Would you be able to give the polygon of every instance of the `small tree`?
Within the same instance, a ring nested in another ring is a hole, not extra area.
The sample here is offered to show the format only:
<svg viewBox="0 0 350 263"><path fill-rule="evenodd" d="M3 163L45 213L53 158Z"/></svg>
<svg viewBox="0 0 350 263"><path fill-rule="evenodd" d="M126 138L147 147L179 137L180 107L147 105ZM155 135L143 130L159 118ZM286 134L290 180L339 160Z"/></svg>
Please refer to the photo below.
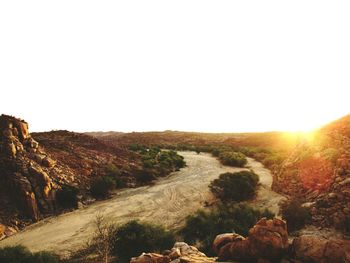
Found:
<svg viewBox="0 0 350 263"><path fill-rule="evenodd" d="M255 195L258 182L259 178L254 172L250 171L240 171L242 172L230 173L225 173L220 175L219 178L212 181L209 187L213 194L219 198L224 201L242 201L247 200L251 198Z"/></svg>
<svg viewBox="0 0 350 263"><path fill-rule="evenodd" d="M112 249L113 239L114 233L116 229L116 228L113 224L107 223L107 222L103 215L99 214L97 214L94 222L96 230L95 230L92 241L92 246L94 249L98 254L104 263L108 263L109 261Z"/></svg>
<svg viewBox="0 0 350 263"><path fill-rule="evenodd" d="M75 187L67 185L63 185L61 189L57 191L56 196L57 201L60 206L64 208L75 208L77 207L78 199L77 197L79 190Z"/></svg>
<svg viewBox="0 0 350 263"><path fill-rule="evenodd" d="M108 176L101 176L103 177L98 177L93 180L92 181L90 189L91 195L96 198L105 198L109 195L110 191L114 189L116 185L115 180L112 178Z"/></svg>

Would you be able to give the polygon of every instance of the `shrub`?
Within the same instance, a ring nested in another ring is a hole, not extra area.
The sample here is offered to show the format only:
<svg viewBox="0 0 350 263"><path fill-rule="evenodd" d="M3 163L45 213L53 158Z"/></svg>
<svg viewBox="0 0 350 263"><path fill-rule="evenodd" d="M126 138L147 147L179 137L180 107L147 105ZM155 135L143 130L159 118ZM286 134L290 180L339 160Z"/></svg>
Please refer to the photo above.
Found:
<svg viewBox="0 0 350 263"><path fill-rule="evenodd" d="M107 176L114 177L119 177L121 175L120 171L114 164L110 163L105 166L105 172Z"/></svg>
<svg viewBox="0 0 350 263"><path fill-rule="evenodd" d="M77 195L79 191L76 187L71 186L67 185L63 185L61 189L57 191L56 198L59 205L64 208L76 208L78 200Z"/></svg>
<svg viewBox="0 0 350 263"><path fill-rule="evenodd" d="M224 201L243 201L251 198L255 195L258 182L259 178L254 172L250 171L240 171L242 172L230 173L225 173L220 175L218 179L213 180L209 186L210 190L219 198Z"/></svg>
<svg viewBox="0 0 350 263"><path fill-rule="evenodd" d="M311 216L310 209L302 206L303 202L299 199L290 199L292 200L282 203L281 207L282 219L286 220L289 232L292 232L300 229L305 226L305 225L311 221Z"/></svg>
<svg viewBox="0 0 350 263"><path fill-rule="evenodd" d="M247 164L247 160L244 154L236 152L230 151L224 151L219 154L219 158L224 165L226 165L238 167L243 167Z"/></svg>
<svg viewBox="0 0 350 263"><path fill-rule="evenodd" d="M184 238L185 241L191 244L199 244L200 250L209 255L213 255L212 247L212 243L217 235L222 233L233 232L246 236L250 228L255 225L257 221L261 219L262 217L273 218L274 215L268 210L263 211L257 210L245 204L237 204L232 206L224 205L219 205L215 210L208 212L201 210L197 211L194 215L192 215L187 218L185 227L180 232Z"/></svg>
<svg viewBox="0 0 350 263"><path fill-rule="evenodd" d="M13 263L56 263L60 262L59 257L51 253L47 252L40 252L32 254L28 249L22 246L16 246L12 247L8 247L0 248L0 262Z"/></svg>
<svg viewBox="0 0 350 263"><path fill-rule="evenodd" d="M103 177L98 177L93 180L92 179L90 190L91 195L96 198L105 198L109 195L110 191L114 189L116 185L115 181L112 177L108 176L101 176Z"/></svg>
<svg viewBox="0 0 350 263"><path fill-rule="evenodd" d="M131 257L139 256L143 252L160 252L163 250L168 249L172 247L175 241L174 235L172 233L165 230L161 227L146 223L140 223L136 221L130 221L116 230L115 233L113 243L113 253L123 262L129 262Z"/></svg>

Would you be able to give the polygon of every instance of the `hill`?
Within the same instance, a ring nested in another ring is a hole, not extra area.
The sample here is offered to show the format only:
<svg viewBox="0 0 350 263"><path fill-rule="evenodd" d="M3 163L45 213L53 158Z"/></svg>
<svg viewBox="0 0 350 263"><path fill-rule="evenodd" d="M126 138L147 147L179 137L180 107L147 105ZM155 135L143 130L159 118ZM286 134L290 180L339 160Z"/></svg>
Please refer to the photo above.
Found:
<svg viewBox="0 0 350 263"><path fill-rule="evenodd" d="M58 131L30 134L27 123L23 120L7 115L0 115L0 228L4 231L0 232L0 238L4 235L10 235L27 225L49 215L59 213L63 211L57 202L56 194L64 185L77 188L81 202L90 202L89 190L91 181L94 177L104 175L106 165L114 165L120 172L120 180L124 180L126 184L135 185L136 180L133 176L135 170L139 170L142 165L138 155L122 147L110 146L91 136L65 131Z"/></svg>

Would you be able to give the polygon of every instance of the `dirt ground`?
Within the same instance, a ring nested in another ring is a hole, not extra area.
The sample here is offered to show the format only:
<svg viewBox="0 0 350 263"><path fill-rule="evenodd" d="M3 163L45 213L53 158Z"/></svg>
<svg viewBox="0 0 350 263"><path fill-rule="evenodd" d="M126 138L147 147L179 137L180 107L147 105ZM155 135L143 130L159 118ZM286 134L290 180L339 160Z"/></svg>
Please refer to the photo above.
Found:
<svg viewBox="0 0 350 263"><path fill-rule="evenodd" d="M154 185L119 191L109 200L96 202L89 206L55 217L48 218L28 227L23 231L0 242L0 247L21 244L33 251L49 250L61 255L65 255L82 247L91 236L94 229L94 219L99 212L108 220L118 223L122 223L133 219L137 219L159 224L172 229L180 227L184 222L186 217L204 205L205 201L211 198L208 186L210 182L224 172L237 172L245 168L235 168L221 165L219 161L208 154L203 153L199 154L192 152L179 152L185 159L187 166L179 171L157 181ZM266 169L258 162L249 158L248 166L260 176L261 185L256 200L252 203L257 207L268 208L275 212L279 211L277 203L284 198L271 190L272 177L270 171Z"/></svg>

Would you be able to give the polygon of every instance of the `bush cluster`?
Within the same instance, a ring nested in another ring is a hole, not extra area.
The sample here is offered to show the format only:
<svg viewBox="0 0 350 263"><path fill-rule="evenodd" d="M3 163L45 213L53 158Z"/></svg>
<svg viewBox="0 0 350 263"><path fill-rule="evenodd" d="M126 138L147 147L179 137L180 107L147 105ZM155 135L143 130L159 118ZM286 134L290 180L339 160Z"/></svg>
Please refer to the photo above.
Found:
<svg viewBox="0 0 350 263"><path fill-rule="evenodd" d="M92 180L90 188L90 192L92 196L98 199L105 198L110 194L110 191L114 189L116 185L116 183L113 177L107 176L100 176L102 177L97 177Z"/></svg>
<svg viewBox="0 0 350 263"><path fill-rule="evenodd" d="M237 167L243 167L247 164L247 160L244 154L238 152L228 151L223 151L225 152L220 152L219 156L218 156L220 161L225 165L227 165Z"/></svg>
<svg viewBox="0 0 350 263"><path fill-rule="evenodd" d="M60 261L59 257L51 253L47 252L42 252L32 253L26 248L22 246L16 246L12 247L8 247L0 248L0 262L5 263L59 263Z"/></svg>
<svg viewBox="0 0 350 263"><path fill-rule="evenodd" d="M133 145L129 147L140 154L143 166L142 170L136 172L135 176L138 181L142 183L147 183L155 179L160 176L165 176L171 172L176 171L185 166L186 164L183 157L179 155L175 151L171 150L162 151L159 147L154 147L148 148L143 146L137 145Z"/></svg>
<svg viewBox="0 0 350 263"><path fill-rule="evenodd" d="M220 175L218 179L213 180L210 184L209 187L213 194L221 200L224 201L233 201L238 202L247 200L253 197L256 192L259 179L258 175L251 171L240 171L242 172L230 173L225 173Z"/></svg>
<svg viewBox="0 0 350 263"><path fill-rule="evenodd" d="M304 207L301 205L303 204L302 200L298 199L295 198L290 200L283 203L282 202L281 208L282 220L286 220L288 229L289 232L293 232L298 230L304 227L306 224L311 222L311 215L310 208Z"/></svg>
<svg viewBox="0 0 350 263"><path fill-rule="evenodd" d="M126 185L121 176L121 171L112 163L110 163L103 167L103 168L101 172L102 175L99 176L94 178L91 182L90 187L90 192L92 196L98 199L100 199L108 197L111 191L112 190L116 188L122 188L126 186Z"/></svg>
<svg viewBox="0 0 350 263"><path fill-rule="evenodd" d="M248 234L249 229L255 225L257 221L264 217L269 218L273 218L274 214L267 210L261 211L253 208L245 204L240 203L235 205L220 205L215 209L213 211L207 212L200 210L187 218L185 227L182 228L180 232L186 242L193 244L199 244L200 250L209 255L213 255L212 246L213 241L218 234L235 232L244 236Z"/></svg>
<svg viewBox="0 0 350 263"><path fill-rule="evenodd" d="M164 250L169 249L174 245L175 239L174 235L170 232L167 231L162 227L146 223L141 223L137 221L131 221L116 229L112 243L112 253L116 255L121 262L129 262L132 257L139 256L143 252L156 252L160 253Z"/></svg>
<svg viewBox="0 0 350 263"><path fill-rule="evenodd" d="M63 208L76 208L77 206L78 200L77 196L79 192L79 191L76 187L68 185L63 185L61 189L57 191L56 195L56 199L59 205Z"/></svg>

